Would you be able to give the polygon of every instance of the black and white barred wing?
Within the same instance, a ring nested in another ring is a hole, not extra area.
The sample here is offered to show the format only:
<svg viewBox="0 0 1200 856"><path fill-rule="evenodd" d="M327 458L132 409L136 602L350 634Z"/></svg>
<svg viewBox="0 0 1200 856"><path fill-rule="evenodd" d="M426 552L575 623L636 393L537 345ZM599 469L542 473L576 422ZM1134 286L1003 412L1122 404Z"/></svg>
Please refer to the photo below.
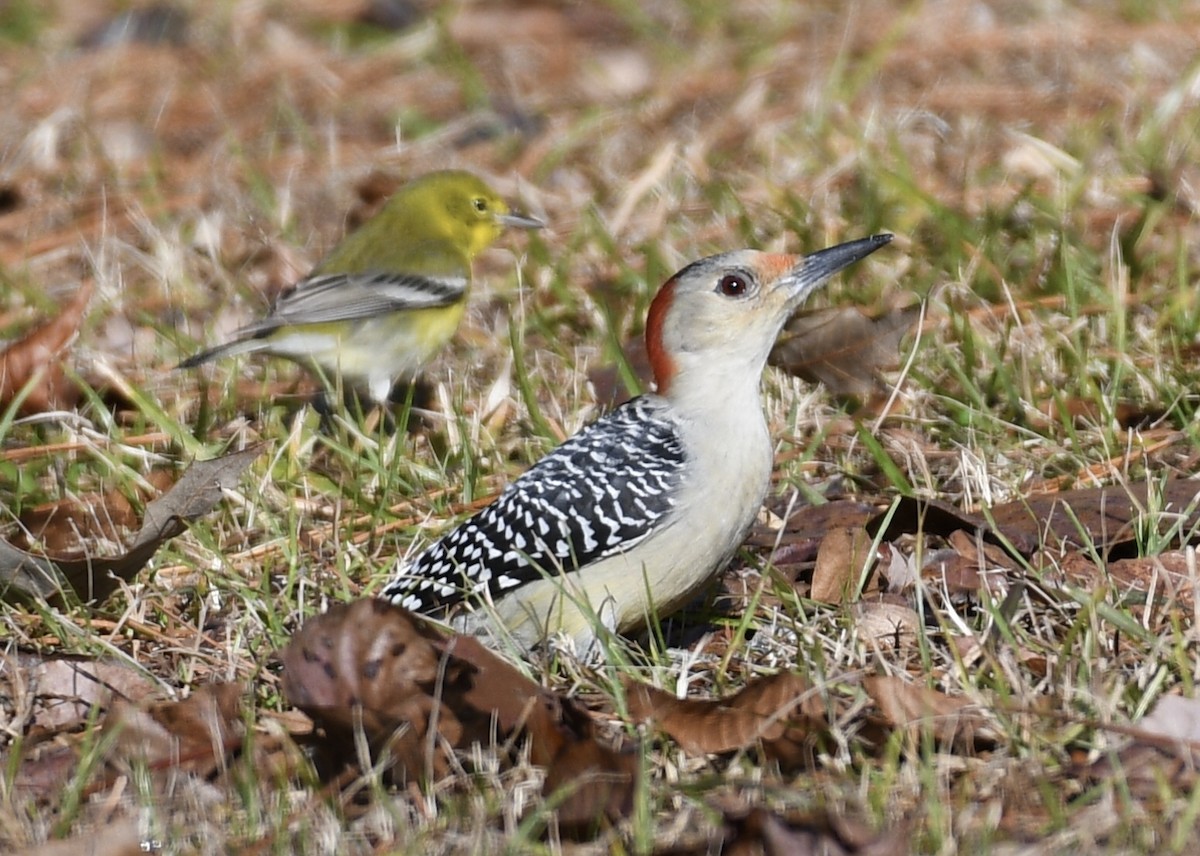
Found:
<svg viewBox="0 0 1200 856"><path fill-rule="evenodd" d="M493 503L443 537L405 567L383 591L382 596L417 612L435 609L487 591L495 598L546 575L576 569L632 548L662 525L674 507L685 469L685 452L676 424L663 416L661 399L647 396L632 400L583 429L545 457L513 483Z"/></svg>

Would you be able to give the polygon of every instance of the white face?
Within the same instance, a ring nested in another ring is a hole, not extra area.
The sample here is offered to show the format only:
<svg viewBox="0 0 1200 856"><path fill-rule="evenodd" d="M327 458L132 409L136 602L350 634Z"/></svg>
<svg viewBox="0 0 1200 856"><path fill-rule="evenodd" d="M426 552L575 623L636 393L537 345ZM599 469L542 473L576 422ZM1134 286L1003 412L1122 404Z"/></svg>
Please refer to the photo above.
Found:
<svg viewBox="0 0 1200 856"><path fill-rule="evenodd" d="M691 263L672 278L653 301L647 321L647 347L660 392L674 389L673 379L682 370L698 371L711 378L725 374L724 384L756 384L774 343L785 322L807 296L837 273L892 240L890 235L878 235L830 247L806 256L766 253L748 249L716 255Z"/></svg>
<svg viewBox="0 0 1200 856"><path fill-rule="evenodd" d="M752 250L739 250L702 259L683 269L675 278L675 307L687 302L687 312L673 312L663 331L666 347L680 359L691 353L711 357L716 353L743 364L745 360L764 360L789 315L819 282L803 284L796 274L803 269L803 259L798 256L764 253Z"/></svg>

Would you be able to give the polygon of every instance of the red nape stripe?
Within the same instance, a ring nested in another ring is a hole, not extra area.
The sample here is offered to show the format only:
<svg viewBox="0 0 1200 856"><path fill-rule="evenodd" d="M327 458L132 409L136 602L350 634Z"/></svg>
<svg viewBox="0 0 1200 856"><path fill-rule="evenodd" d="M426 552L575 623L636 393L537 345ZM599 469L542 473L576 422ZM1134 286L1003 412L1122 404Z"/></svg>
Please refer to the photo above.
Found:
<svg viewBox="0 0 1200 856"><path fill-rule="evenodd" d="M653 300L648 312L645 331L646 350L656 385L656 392L661 395L666 395L676 371L676 365L663 343L663 332L666 316L674 302L676 282L673 278L663 285Z"/></svg>

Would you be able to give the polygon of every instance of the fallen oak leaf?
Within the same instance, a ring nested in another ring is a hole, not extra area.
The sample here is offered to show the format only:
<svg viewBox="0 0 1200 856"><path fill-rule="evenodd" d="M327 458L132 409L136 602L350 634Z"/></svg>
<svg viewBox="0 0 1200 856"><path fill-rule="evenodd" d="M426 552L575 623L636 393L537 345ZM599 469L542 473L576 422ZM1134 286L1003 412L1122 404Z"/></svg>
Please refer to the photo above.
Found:
<svg viewBox="0 0 1200 856"><path fill-rule="evenodd" d="M0 601L9 602L24 599L43 600L53 603L72 588L57 565L51 560L23 551L0 539Z"/></svg>
<svg viewBox="0 0 1200 856"><path fill-rule="evenodd" d="M1032 496L992 507L981 513L967 513L943 501L913 497L898 497L894 507L877 515L865 525L869 534L889 542L903 534L924 533L948 537L957 529L979 535L984 543L999 547L1015 559L1027 558L1043 547L1096 549L1107 561L1138 555L1140 533L1145 531L1145 523L1173 533L1180 542L1193 542L1200 523L1200 479L1169 479L1155 486L1153 502L1146 484L1079 489Z"/></svg>
<svg viewBox="0 0 1200 856"><path fill-rule="evenodd" d="M66 378L61 361L64 353L77 335L93 291L92 280L85 280L72 299L55 318L32 330L0 352L0 409L6 409L19 399L18 412L29 415L72 406L78 396L78 390Z"/></svg>
<svg viewBox="0 0 1200 856"><path fill-rule="evenodd" d="M820 541L834 528L861 528L880 513L877 506L858 500L835 500L819 505L805 505L795 508L789 508L790 500L785 497L774 500L768 499L767 504L769 510L785 521L782 531L764 525L761 521L756 523L746 542L752 546L773 547L802 542Z"/></svg>
<svg viewBox="0 0 1200 856"><path fill-rule="evenodd" d="M1015 549L1006 544L1003 535L998 533L985 516L964 511L950 503L942 500L909 496L903 496L896 499L892 506L879 512L864 525L869 535L883 542L893 541L906 534L938 535L948 539L955 531L964 530L970 533L977 533L987 542L1005 549ZM1020 558L1020 548L1016 547L1016 557Z"/></svg>
<svg viewBox="0 0 1200 856"><path fill-rule="evenodd" d="M901 651L916 645L922 623L919 614L906 604L887 600L879 599L865 601L855 604L852 611L855 627L860 637L866 641L876 650Z"/></svg>
<svg viewBox="0 0 1200 856"><path fill-rule="evenodd" d="M1166 411L1159 408L1143 406L1126 400L1113 402L1110 410L1107 404L1102 405L1093 399L1074 397L1061 397L1057 395L1036 403L1030 410L1028 416L1031 426L1038 430L1063 424L1068 420L1078 428L1114 423L1123 430L1146 427L1164 418Z"/></svg>
<svg viewBox="0 0 1200 856"><path fill-rule="evenodd" d="M832 812L775 812L762 807L753 807L739 810L726 810L721 853L761 853L765 856L804 856L808 854L827 856L904 856L910 852L909 831L903 823L876 834L861 819Z"/></svg>
<svg viewBox="0 0 1200 856"><path fill-rule="evenodd" d="M36 655L18 653L0 660L4 668L20 668L25 679L26 703L33 704L33 721L36 729L52 731L77 725L87 716L92 707L107 707L112 699L139 699L153 691L157 685L151 677L128 662L112 659L91 659L80 657L53 656L44 658Z"/></svg>
<svg viewBox="0 0 1200 856"><path fill-rule="evenodd" d="M29 553L0 540L0 600L9 601L24 598L41 598L56 604L72 593L85 601L101 601L118 588L120 580L130 580L142 569L162 544L186 530L187 525L210 511L221 499L224 491L235 486L241 474L264 449L264 443L209 460L194 462L168 491L146 506L142 525L123 555L114 557L52 558Z"/></svg>
<svg viewBox="0 0 1200 856"><path fill-rule="evenodd" d="M187 699L176 701L114 699L99 726L99 733L113 738L99 742L101 756L86 768L94 772L83 792L88 795L99 793L136 770L170 774L156 782L167 789L181 773L207 780L227 768L233 754L242 749L244 729L241 707L246 687L238 682L199 686ZM60 745L47 741L47 750L22 759L14 780L15 785L46 800L61 792L71 777L79 774L81 744Z"/></svg>
<svg viewBox="0 0 1200 856"><path fill-rule="evenodd" d="M28 551L32 550L61 559L84 557L89 551L89 545L98 542L108 542L120 545L141 526L134 505L122 490L112 488L105 492L74 495L25 509L19 516L20 529L12 539L13 546ZM156 492L168 491L175 480L174 469L157 468L147 476L148 487L135 489L134 494L140 505Z"/></svg>
<svg viewBox="0 0 1200 856"><path fill-rule="evenodd" d="M476 668L475 679L462 698L466 703L494 710L498 726L506 733L520 727L530 736L530 761L547 769L542 794L556 804L556 818L560 833L573 837L590 837L599 819L618 820L632 812L633 783L639 771L633 753L614 751L599 741L594 718L568 698L547 692L486 648L476 637L457 635L444 642L443 651L469 662Z"/></svg>
<svg viewBox="0 0 1200 856"><path fill-rule="evenodd" d="M435 646L441 637L427 621L397 617L394 606L375 598L340 604L304 623L281 652L283 671L281 688L288 701L309 715L325 734L318 746L318 771L329 778L358 756L357 734L364 735L373 758L386 752L392 763L392 778L405 782L410 777L440 778L449 770L446 758L437 748L434 734L452 747L472 738L486 739L487 719L464 724L458 710L441 706L441 695L462 682L469 667L457 662L442 662L442 654ZM370 764L371 758L358 758L360 765Z"/></svg>
<svg viewBox="0 0 1200 856"><path fill-rule="evenodd" d="M1119 749L1102 756L1081 771L1089 781L1100 782L1112 779L1118 782L1120 789L1142 799L1152 799L1161 794L1164 783L1178 791L1191 790L1197 782L1197 766L1200 762L1200 703L1196 699L1168 695L1160 698L1150 712L1134 725L1120 730L1133 738Z"/></svg>
<svg viewBox="0 0 1200 856"><path fill-rule="evenodd" d="M995 744L988 733L987 722L967 698L951 696L935 689L911 683L899 677L875 675L864 678L864 688L892 728L905 730L915 746L922 729L926 729L939 744L965 752Z"/></svg>
<svg viewBox="0 0 1200 856"><path fill-rule="evenodd" d="M282 651L284 695L311 717L323 732L316 744L322 774L330 778L356 757L362 765L384 756L390 760L389 779L402 783L414 778L437 779L453 769L449 753L464 752L474 746L512 745L515 737L529 739L531 761L547 770L543 791L548 797L564 786L570 789L557 797L556 815L561 832L581 836L590 834L603 820L615 821L632 811L632 786L638 771L633 754L613 751L597 741L594 719L570 700L545 690L469 636L447 635L407 610L378 599L369 598L335 606L307 622ZM372 758L358 758L356 738L364 735Z"/></svg>
<svg viewBox="0 0 1200 856"><path fill-rule="evenodd" d="M869 555L873 566L874 562L871 538L860 525L852 528L844 527L833 528L822 538L817 554L809 596L812 600L833 604L841 604L849 602L857 592L860 576Z"/></svg>
<svg viewBox="0 0 1200 856"><path fill-rule="evenodd" d="M245 727L241 712L246 685L233 682L202 685L181 701L130 701L118 699L105 717L104 730L116 733L114 754L108 762L123 771L142 766L152 770L185 771L206 780L227 764L227 755L241 748Z"/></svg>
<svg viewBox="0 0 1200 856"><path fill-rule="evenodd" d="M146 506L142 527L132 546L136 548L149 544L158 544L185 531L188 525L207 514L222 498L225 491L235 487L242 473L267 447L264 442L213 459L193 462L169 491Z"/></svg>
<svg viewBox="0 0 1200 856"><path fill-rule="evenodd" d="M872 317L855 305L802 311L792 316L771 352L769 363L807 381L823 383L834 395L865 399L885 389L878 373L900 367L901 340L913 328L922 311L919 306L888 311Z"/></svg>
<svg viewBox="0 0 1200 856"><path fill-rule="evenodd" d="M808 743L826 724L826 712L823 704L801 676L789 672L755 679L741 690L723 699L681 699L648 684L630 681L625 687L629 716L638 724L652 724L691 755L720 754L745 749L761 742L765 754L789 769L809 762Z"/></svg>

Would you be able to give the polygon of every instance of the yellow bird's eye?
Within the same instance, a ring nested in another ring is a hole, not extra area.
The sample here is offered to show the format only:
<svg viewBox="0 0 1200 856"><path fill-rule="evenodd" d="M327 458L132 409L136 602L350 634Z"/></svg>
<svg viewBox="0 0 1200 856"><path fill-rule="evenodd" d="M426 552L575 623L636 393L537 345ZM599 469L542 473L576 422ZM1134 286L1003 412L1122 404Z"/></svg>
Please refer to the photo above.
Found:
<svg viewBox="0 0 1200 856"><path fill-rule="evenodd" d="M479 213L485 213L488 209L488 201L482 197L475 197L473 200L474 209Z"/></svg>

